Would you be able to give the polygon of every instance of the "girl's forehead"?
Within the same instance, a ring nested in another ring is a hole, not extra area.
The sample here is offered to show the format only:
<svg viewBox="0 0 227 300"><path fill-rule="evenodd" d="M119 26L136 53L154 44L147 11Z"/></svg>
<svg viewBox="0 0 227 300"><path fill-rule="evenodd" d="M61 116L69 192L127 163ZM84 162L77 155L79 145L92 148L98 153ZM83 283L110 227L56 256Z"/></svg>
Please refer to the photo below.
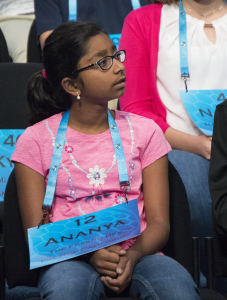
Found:
<svg viewBox="0 0 227 300"><path fill-rule="evenodd" d="M103 33L100 33L100 34L93 37L89 40L87 51L87 55L94 55L95 53L104 52L111 52L116 48L115 46L109 37L109 36Z"/></svg>

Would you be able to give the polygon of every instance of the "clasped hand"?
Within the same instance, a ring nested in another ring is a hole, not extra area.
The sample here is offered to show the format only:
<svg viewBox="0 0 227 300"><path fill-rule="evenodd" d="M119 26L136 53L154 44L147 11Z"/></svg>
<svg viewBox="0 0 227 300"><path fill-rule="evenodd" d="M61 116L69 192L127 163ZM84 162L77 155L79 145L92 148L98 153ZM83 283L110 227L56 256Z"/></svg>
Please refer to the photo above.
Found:
<svg viewBox="0 0 227 300"><path fill-rule="evenodd" d="M96 251L90 258L90 263L101 276L102 274L101 279L104 284L113 291L117 293L117 294L123 291L131 281L134 265L132 259L130 258L128 253L119 246L115 245Z"/></svg>

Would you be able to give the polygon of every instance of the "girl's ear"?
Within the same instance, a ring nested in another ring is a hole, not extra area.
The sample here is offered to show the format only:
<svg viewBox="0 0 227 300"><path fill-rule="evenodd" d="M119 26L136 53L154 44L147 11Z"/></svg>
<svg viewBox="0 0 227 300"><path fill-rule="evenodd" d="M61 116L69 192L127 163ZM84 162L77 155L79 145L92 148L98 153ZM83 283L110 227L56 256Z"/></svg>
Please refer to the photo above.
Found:
<svg viewBox="0 0 227 300"><path fill-rule="evenodd" d="M81 89L80 91L79 83L69 78L64 78L61 83L62 86L65 91L70 94L76 97L81 94Z"/></svg>

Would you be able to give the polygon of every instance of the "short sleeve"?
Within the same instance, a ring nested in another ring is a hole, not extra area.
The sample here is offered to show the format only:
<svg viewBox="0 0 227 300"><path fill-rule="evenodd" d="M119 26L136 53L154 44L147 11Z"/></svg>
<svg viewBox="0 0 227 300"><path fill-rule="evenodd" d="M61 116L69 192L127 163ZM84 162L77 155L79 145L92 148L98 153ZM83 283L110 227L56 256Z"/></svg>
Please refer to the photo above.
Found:
<svg viewBox="0 0 227 300"><path fill-rule="evenodd" d="M19 138L17 142L15 150L11 158L12 163L13 162L18 162L23 164L34 170L44 176L44 172L43 168L41 155L41 151L38 138L32 128L30 127L25 130L25 131Z"/></svg>
<svg viewBox="0 0 227 300"><path fill-rule="evenodd" d="M161 129L153 120L149 120L148 127L147 125L146 141L144 144L144 150L142 154L141 162L142 170L160 158L165 155L170 151L172 150L164 135L162 130Z"/></svg>

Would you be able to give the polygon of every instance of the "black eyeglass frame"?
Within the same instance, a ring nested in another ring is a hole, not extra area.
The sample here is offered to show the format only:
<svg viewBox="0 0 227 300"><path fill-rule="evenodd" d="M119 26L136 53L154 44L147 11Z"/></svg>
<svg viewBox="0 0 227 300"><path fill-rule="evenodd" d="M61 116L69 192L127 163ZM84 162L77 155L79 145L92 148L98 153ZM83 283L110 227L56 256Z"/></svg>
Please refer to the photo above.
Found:
<svg viewBox="0 0 227 300"><path fill-rule="evenodd" d="M98 66L101 70L107 70L111 68L113 64L113 60L114 58L119 61L116 57L117 57L117 54L118 56L120 52L123 52L126 57L126 51L124 50L120 50L116 52L111 56L106 56L100 59L95 63L91 64L87 66L77 70L77 71L74 72L77 73L78 73L89 68L94 66ZM106 58L110 58L112 59L112 63L111 64L108 68L104 69L99 65L99 62L104 59ZM126 60L122 61L123 62Z"/></svg>

